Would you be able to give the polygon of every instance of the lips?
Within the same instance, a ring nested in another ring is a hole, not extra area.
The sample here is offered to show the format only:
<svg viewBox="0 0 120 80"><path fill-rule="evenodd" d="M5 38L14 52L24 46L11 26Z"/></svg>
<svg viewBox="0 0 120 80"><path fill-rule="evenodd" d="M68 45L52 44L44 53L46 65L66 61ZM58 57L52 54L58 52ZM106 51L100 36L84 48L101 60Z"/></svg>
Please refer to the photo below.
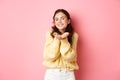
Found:
<svg viewBox="0 0 120 80"><path fill-rule="evenodd" d="M59 27L63 27L64 24L58 24Z"/></svg>

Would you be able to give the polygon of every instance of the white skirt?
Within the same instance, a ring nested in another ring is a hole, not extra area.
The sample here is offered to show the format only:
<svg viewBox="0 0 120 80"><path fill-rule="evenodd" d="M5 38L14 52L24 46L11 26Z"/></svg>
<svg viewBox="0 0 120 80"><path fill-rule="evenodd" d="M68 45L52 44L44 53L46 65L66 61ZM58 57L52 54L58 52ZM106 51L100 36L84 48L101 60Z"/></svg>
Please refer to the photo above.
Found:
<svg viewBox="0 0 120 80"><path fill-rule="evenodd" d="M68 71L64 69L60 70L62 69L47 69L46 71L44 80L75 80L75 78L74 71Z"/></svg>

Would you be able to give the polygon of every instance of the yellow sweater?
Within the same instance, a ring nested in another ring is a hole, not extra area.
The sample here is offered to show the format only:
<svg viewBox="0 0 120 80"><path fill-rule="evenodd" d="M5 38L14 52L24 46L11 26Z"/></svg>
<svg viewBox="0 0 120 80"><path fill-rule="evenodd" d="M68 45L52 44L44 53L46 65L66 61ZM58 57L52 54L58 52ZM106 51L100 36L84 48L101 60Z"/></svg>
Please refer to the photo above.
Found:
<svg viewBox="0 0 120 80"><path fill-rule="evenodd" d="M43 65L47 67L48 68L53 68L66 69L72 71L70 70L74 70L79 69L77 62L76 45L77 47L78 34L74 32L72 39L72 46L69 44L71 43L69 43L67 38L65 39L60 40L52 37L51 35L51 31L48 31L46 34L46 41L44 49L44 55L43 53L44 58Z"/></svg>

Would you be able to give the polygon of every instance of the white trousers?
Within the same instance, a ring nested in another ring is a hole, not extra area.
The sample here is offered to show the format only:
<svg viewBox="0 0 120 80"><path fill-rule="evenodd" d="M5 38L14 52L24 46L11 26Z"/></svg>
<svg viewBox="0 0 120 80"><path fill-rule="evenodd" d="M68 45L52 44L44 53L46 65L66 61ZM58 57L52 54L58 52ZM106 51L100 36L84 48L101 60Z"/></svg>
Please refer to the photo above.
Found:
<svg viewBox="0 0 120 80"><path fill-rule="evenodd" d="M68 71L64 69L65 70L57 69L47 69L46 71L44 80L75 80L75 78L74 71Z"/></svg>

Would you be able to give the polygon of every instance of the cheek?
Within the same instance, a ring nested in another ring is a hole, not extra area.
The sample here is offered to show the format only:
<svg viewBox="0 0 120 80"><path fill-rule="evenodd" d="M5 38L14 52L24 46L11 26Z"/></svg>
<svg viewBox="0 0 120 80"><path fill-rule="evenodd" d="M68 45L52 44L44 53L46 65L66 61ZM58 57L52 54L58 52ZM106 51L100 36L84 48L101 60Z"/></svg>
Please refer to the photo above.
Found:
<svg viewBox="0 0 120 80"><path fill-rule="evenodd" d="M64 23L68 24L70 22L68 20L64 20Z"/></svg>
<svg viewBox="0 0 120 80"><path fill-rule="evenodd" d="M56 23L58 22L54 22L54 25L58 24Z"/></svg>
<svg viewBox="0 0 120 80"><path fill-rule="evenodd" d="M55 21L53 21L53 24L56 25L58 23Z"/></svg>

